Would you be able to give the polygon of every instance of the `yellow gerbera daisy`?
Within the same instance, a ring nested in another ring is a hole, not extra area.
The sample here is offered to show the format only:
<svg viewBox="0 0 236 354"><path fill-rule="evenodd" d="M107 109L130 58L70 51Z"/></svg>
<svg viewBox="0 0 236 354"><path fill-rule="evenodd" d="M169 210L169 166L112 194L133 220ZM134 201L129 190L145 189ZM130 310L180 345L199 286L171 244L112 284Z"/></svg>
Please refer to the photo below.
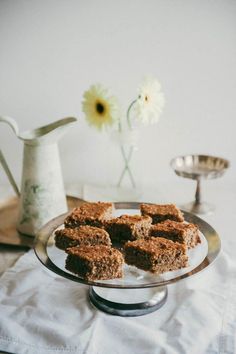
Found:
<svg viewBox="0 0 236 354"><path fill-rule="evenodd" d="M95 127L100 131L104 126L108 125L112 125L118 116L118 104L116 99L114 96L110 96L108 90L101 85L97 84L91 86L88 91L85 92L83 96L84 99L82 103L83 111L89 124Z"/></svg>

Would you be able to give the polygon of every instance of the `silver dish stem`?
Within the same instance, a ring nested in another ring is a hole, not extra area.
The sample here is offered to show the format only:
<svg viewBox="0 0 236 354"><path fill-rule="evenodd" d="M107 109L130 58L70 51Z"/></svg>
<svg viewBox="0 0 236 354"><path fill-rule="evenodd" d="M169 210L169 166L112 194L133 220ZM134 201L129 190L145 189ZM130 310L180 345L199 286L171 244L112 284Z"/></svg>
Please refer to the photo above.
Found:
<svg viewBox="0 0 236 354"><path fill-rule="evenodd" d="M201 204L201 181L199 177L196 181L197 183L196 191L195 196L195 201L196 205Z"/></svg>
<svg viewBox="0 0 236 354"><path fill-rule="evenodd" d="M194 201L187 204L181 206L182 209L188 211L189 211L195 214L211 214L214 210L214 206L208 203L202 201L202 192L201 181L201 177L199 176L196 180L197 186L196 184L195 199Z"/></svg>

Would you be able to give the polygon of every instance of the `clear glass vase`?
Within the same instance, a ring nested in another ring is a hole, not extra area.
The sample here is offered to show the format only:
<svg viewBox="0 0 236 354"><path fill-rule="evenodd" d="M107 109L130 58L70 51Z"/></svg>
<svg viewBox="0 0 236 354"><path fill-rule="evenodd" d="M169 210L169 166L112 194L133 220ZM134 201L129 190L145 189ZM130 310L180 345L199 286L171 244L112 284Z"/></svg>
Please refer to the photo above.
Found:
<svg viewBox="0 0 236 354"><path fill-rule="evenodd" d="M138 143L139 133L138 129L127 129L120 131L114 131L111 137L113 141L119 149L122 157L123 165L120 173L118 176L117 182L115 186L116 194L117 194L116 199L119 201L137 201L141 197L141 193L140 188L137 188L137 185L134 173L133 173L131 164L133 156L138 149Z"/></svg>

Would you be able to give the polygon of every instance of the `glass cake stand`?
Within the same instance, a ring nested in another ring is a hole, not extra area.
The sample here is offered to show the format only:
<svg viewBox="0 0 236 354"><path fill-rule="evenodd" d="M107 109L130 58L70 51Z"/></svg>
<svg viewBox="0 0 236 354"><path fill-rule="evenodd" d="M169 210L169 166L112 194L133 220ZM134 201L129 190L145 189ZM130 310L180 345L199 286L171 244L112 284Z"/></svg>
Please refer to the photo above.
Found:
<svg viewBox="0 0 236 354"><path fill-rule="evenodd" d="M64 214L48 222L37 234L35 241L34 249L37 257L43 265L55 273L67 279L89 286L89 297L90 301L94 306L103 311L113 315L126 316L140 316L154 311L161 307L166 301L168 296L167 285L174 283L198 273L210 265L216 258L220 251L220 238L214 229L204 221L195 215L183 211L184 215L186 221L197 224L200 230L201 243L193 249L188 250L189 262L189 266L180 270L168 272L158 275L143 271L133 266L124 265L124 277L120 279L89 281L83 279L78 276L73 274L65 269L65 261L67 254L55 246L54 239L54 233L56 229L63 228L63 223L65 218L69 213ZM115 204L115 217L124 214L139 214L139 203L135 202L119 202Z"/></svg>
<svg viewBox="0 0 236 354"><path fill-rule="evenodd" d="M213 179L221 177L229 166L230 165L228 160L218 157L206 155L186 155L176 157L171 160L170 164L172 168L178 176L191 179L196 180L197 186L196 185L195 199L194 201L182 206L183 209L187 211L198 214L206 214L210 213L214 210L214 206L202 201L201 184L202 179Z"/></svg>

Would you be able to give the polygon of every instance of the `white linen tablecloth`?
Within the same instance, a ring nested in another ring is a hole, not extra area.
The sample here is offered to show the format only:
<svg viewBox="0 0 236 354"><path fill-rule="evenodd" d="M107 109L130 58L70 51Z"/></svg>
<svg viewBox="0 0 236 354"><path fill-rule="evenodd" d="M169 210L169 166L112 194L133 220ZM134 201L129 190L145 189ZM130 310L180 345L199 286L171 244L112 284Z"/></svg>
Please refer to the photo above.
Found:
<svg viewBox="0 0 236 354"><path fill-rule="evenodd" d="M28 354L36 354L61 352L94 354L117 353L156 353L187 353L197 354L204 353L235 353L236 305L235 297L236 291L235 281L236 277L236 269L227 259L223 251L216 263L204 272L178 284L169 286L169 294L167 302L162 308L151 314L134 318L125 318L108 315L97 310L88 302L87 287L62 278L45 269L35 257L33 251L29 251L16 262L15 266L6 271L0 280L0 348L11 353Z"/></svg>
<svg viewBox="0 0 236 354"><path fill-rule="evenodd" d="M88 301L88 287L60 277L46 269L37 259L32 250L19 258L15 265L7 270L0 278L0 350L20 354L75 353L82 354L107 354L111 353L142 354L216 354L220 353L231 354L236 353L236 262L234 257L236 241L232 234L233 230L234 210L225 210L223 204L219 202L217 212L207 220L222 235L223 250L217 260L208 268L199 274L172 285L168 286L169 293L167 302L162 308L153 313L144 316L129 318L108 315L94 308ZM230 189L223 194L225 199L233 205L235 196Z"/></svg>

